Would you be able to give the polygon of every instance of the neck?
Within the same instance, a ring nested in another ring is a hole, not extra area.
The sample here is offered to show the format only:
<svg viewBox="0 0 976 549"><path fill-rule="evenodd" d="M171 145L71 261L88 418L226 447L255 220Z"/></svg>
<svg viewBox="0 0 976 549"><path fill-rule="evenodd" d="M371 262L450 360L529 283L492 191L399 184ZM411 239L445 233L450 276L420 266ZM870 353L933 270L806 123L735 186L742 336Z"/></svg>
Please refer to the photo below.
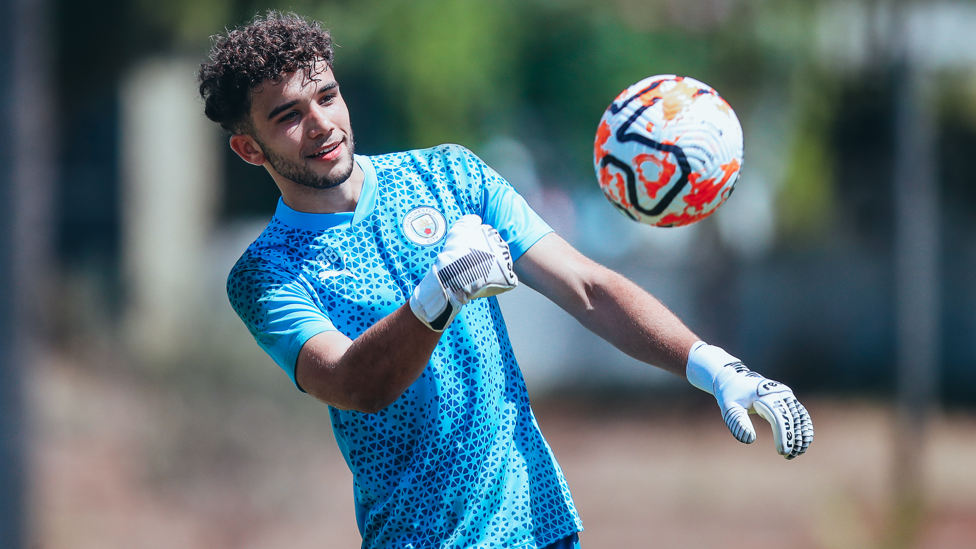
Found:
<svg viewBox="0 0 976 549"><path fill-rule="evenodd" d="M362 189L365 175L358 163L354 162L353 171L346 181L334 187L326 189L316 189L297 184L289 180L276 177L275 179L281 192L284 203L290 208L296 211L306 213L329 213L352 212L356 209Z"/></svg>

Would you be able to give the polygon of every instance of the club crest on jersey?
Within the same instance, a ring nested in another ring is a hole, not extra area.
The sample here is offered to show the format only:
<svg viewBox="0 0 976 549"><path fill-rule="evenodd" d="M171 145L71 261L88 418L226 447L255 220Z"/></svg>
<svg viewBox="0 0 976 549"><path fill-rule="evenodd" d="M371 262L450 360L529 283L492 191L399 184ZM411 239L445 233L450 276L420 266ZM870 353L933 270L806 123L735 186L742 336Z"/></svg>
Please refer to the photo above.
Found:
<svg viewBox="0 0 976 549"><path fill-rule="evenodd" d="M441 240L446 233L446 223L444 215L433 207L421 206L410 211L404 216L402 224L402 231L407 238L414 243L423 246L433 245Z"/></svg>

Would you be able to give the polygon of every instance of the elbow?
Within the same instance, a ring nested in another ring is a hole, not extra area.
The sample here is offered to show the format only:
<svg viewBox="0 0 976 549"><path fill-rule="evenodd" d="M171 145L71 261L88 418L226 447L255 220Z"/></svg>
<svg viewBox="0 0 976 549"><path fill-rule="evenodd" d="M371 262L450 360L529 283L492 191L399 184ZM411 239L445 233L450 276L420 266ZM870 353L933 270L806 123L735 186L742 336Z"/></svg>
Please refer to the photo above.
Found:
<svg viewBox="0 0 976 549"><path fill-rule="evenodd" d="M374 414L379 412L388 406L388 404L384 405L373 403L364 403L364 404L356 408L356 410L367 414Z"/></svg>
<svg viewBox="0 0 976 549"><path fill-rule="evenodd" d="M597 304L605 299L608 293L607 286L607 281L603 278L592 277L580 281L576 294L575 307L577 317L590 317L598 308Z"/></svg>
<svg viewBox="0 0 976 549"><path fill-rule="evenodd" d="M384 409L396 401L400 395L393 392L375 387L366 387L362 388L351 388L338 394L327 392L310 390L306 391L319 400L337 409L356 411L370 414L377 413Z"/></svg>
<svg viewBox="0 0 976 549"><path fill-rule="evenodd" d="M581 277L571 298L568 302L569 306L564 308L581 323L592 330L593 322L598 322L604 310L614 299L614 295L619 285L620 275L605 268L593 269L586 277Z"/></svg>
<svg viewBox="0 0 976 549"><path fill-rule="evenodd" d="M300 388L314 398L338 410L352 410L367 413L376 413L387 407L398 399L403 390L398 391L389 383L378 383L374 376L368 375L362 368L348 368L335 364L330 367L319 365L312 362L300 362L296 372L296 380Z"/></svg>
<svg viewBox="0 0 976 549"><path fill-rule="evenodd" d="M618 283L620 275L604 266L589 261L584 268L580 268L573 283L572 300L577 313L587 317L602 305L613 292Z"/></svg>
<svg viewBox="0 0 976 549"><path fill-rule="evenodd" d="M365 413L377 413L388 407L396 402L408 388L410 383L399 379L389 379L382 383L370 383L356 394L356 409Z"/></svg>
<svg viewBox="0 0 976 549"><path fill-rule="evenodd" d="M355 398L351 409L365 413L370 414L378 413L396 401L399 395L394 396L381 394L375 395L362 395Z"/></svg>
<svg viewBox="0 0 976 549"><path fill-rule="evenodd" d="M378 413L398 400L407 387L396 379L377 379L371 376L368 380L362 378L348 387L344 394L348 396L350 408L365 413Z"/></svg>

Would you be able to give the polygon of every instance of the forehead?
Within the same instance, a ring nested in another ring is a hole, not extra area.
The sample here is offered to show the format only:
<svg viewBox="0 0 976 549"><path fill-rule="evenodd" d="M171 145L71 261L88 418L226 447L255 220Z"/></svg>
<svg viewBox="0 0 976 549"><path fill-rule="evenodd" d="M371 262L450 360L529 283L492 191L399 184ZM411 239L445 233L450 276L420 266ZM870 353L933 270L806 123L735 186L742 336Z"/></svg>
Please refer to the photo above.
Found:
<svg viewBox="0 0 976 549"><path fill-rule="evenodd" d="M255 117L260 118L281 105L298 100L306 96L313 96L324 86L335 81L333 73L327 62L316 63L316 70L309 75L304 69L284 74L281 80L276 82L271 79L267 79L251 90L251 112Z"/></svg>

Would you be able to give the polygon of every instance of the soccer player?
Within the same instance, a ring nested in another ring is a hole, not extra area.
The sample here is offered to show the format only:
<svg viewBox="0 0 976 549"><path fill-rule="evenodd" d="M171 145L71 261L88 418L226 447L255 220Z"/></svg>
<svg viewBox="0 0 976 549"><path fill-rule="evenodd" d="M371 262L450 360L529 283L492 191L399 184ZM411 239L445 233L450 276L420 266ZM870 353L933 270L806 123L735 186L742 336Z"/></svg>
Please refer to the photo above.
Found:
<svg viewBox="0 0 976 549"><path fill-rule="evenodd" d="M534 418L495 295L513 288L520 281L540 292L625 353L689 379L693 385L715 395L731 432L742 442L751 443L756 437L747 412L756 411L772 424L777 451L789 459L804 453L814 436L810 418L788 387L753 373L727 352L701 341L656 299L623 277L581 255L555 233L500 176L465 148L453 145L368 157L355 154L350 117L333 70L332 38L319 24L296 15L272 12L218 38L198 76L207 116L232 134L229 145L245 162L265 167L282 193L272 221L231 270L227 284L229 300L260 346L282 367L299 389L328 404L335 437L353 475L356 516L365 548L576 548L582 525L563 475Z"/></svg>

